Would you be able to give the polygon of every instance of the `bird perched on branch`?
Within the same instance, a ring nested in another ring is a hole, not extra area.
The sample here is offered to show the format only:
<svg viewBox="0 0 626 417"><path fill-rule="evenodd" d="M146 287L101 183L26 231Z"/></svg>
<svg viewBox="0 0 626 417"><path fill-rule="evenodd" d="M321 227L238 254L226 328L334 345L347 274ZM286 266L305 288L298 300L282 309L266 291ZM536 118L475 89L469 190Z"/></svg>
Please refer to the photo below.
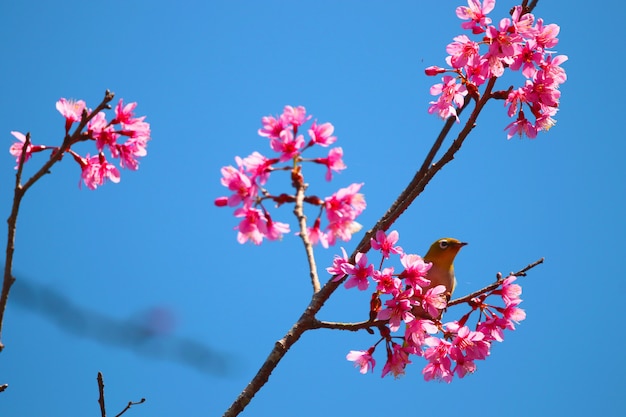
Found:
<svg viewBox="0 0 626 417"><path fill-rule="evenodd" d="M452 238L441 238L434 242L424 257L424 261L432 263L431 267L427 274L426 278L431 281L429 286L423 289L424 293L429 289L441 285L445 286L446 290L445 294L447 301L451 297L456 285L456 281L453 262L460 249L468 243ZM416 316L423 317L431 317L419 306L412 311Z"/></svg>

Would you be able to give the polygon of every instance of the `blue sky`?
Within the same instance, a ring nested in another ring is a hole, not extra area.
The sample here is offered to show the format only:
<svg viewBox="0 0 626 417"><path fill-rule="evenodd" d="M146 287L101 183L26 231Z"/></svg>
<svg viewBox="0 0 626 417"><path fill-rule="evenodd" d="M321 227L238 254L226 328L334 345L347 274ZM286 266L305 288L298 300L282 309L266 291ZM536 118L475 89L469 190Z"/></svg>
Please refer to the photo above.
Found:
<svg viewBox="0 0 626 417"><path fill-rule="evenodd" d="M104 372L108 413L115 416L129 400L148 399L126 414L133 417L177 415L192 416L221 415L252 377L275 343L299 317L312 294L300 241L293 236L258 247L237 244L230 210L213 207L213 198L225 194L219 182L219 168L233 163L234 156L267 151L267 142L256 135L262 116L279 113L285 104L302 105L319 120L332 122L348 168L329 186L312 169L312 191L323 195L354 182L363 182L368 206L360 220L367 229L381 216L417 170L443 122L426 112L432 78L423 75L424 67L444 64L445 46L462 31L453 9L462 3L401 1L213 2L112 1L103 3L6 2L0 6L0 77L3 81L0 129L7 150L13 140L10 130L30 131L34 142L54 145L62 139L63 120L53 106L60 97L83 99L94 108L108 88L127 101L138 101L137 115L147 115L153 138L138 172L122 171L122 181L93 191L78 188L79 167L68 157L26 195L19 217L14 269L19 284L9 302L2 337L7 347L0 355L0 383L10 383L0 400L2 416L98 415L96 372ZM624 134L618 126L620 87L605 70L626 64L618 46L626 5L611 0L598 7L566 7L558 2L540 1L534 15L561 26L559 53L569 55L557 126L533 140L506 140L507 117L501 103L490 103L459 153L396 224L404 250L423 254L433 239L452 235L470 243L456 260L459 295L491 283L497 271L507 273L545 256L546 262L521 281L527 319L479 365L477 373L449 384L423 382L419 360L399 380L359 374L344 357L349 350L366 348L376 341L372 335L323 330L307 333L287 355L243 416L388 415L398 413L418 414L442 408L452 414L475 411L490 416L565 415L621 415L625 365L620 321L626 285L620 275L624 234ZM319 314L321 320L360 321L367 316L367 294L339 289ZM167 340L135 339L123 332L151 322L160 311L175 321ZM0 215L9 217L15 160L6 152L0 172ZM339 249L315 251L321 271ZM499 0L491 17L502 18L515 3ZM295 225L289 208L281 209L276 219ZM51 314L44 300L55 300ZM35 157L30 168L44 160Z"/></svg>

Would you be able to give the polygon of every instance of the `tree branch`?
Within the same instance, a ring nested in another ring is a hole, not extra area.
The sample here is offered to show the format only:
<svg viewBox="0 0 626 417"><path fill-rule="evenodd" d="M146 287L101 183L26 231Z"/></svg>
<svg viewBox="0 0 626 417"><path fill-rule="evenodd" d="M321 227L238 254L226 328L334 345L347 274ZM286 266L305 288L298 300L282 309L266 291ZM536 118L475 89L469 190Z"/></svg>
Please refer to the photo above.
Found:
<svg viewBox="0 0 626 417"><path fill-rule="evenodd" d="M100 408L101 413L101 417L106 417L105 403L104 398L104 386L103 377L101 372L98 372L97 377L98 387L99 393L99 397L98 401Z"/></svg>
<svg viewBox="0 0 626 417"><path fill-rule="evenodd" d="M414 178L379 221L363 237L350 257L353 261L357 252L367 252L370 248L370 240L375 234L377 230L387 230L425 188L431 178L453 159L454 155L460 148L470 131L474 128L478 115L488 100L496 80L495 76L489 80L483 96L477 103L465 126L440 160L432 166L431 163L456 120L453 116L447 120L425 159L420 170L415 174ZM315 292L309 304L300 318L283 338L277 342L268 357L255 376L224 414L224 417L230 417L237 416L249 403L254 396L268 380L271 373L288 350L301 336L305 331L326 326L323 322L316 321L315 316L343 280L335 281L331 278L320 290ZM463 106L456 111L458 115L472 101L467 97ZM361 323L363 329L371 326Z"/></svg>
<svg viewBox="0 0 626 417"><path fill-rule="evenodd" d="M22 186L21 183L23 168L26 157L26 153L30 140L30 134L28 133L23 145L16 175L16 182L14 193L13 203L10 216L7 220L8 224L8 230L5 265L2 289L0 296L0 353L4 347L2 340L2 328L4 315L10 291L15 279L12 275L12 267L17 219L21 202L23 197L28 189L45 174L49 173L52 166L61 159L64 153L75 143L80 140L82 131L91 119L102 110L110 107L108 103L114 98L114 94L107 90L101 103L89 115L84 111L81 121L76 128L71 136L66 134L61 147L53 151L48 161Z"/></svg>
<svg viewBox="0 0 626 417"><path fill-rule="evenodd" d="M447 307L463 303L469 302L476 297L498 288L501 284L506 278L502 278L502 276L499 272L497 281L481 289L471 293L465 296L452 300L448 302ZM514 273L509 274L509 276L526 276L526 271L527 271L544 262L544 258L540 258L540 259L528 265L519 271Z"/></svg>
<svg viewBox="0 0 626 417"><path fill-rule="evenodd" d="M298 221L300 231L299 235L302 240L304 246L309 267L309 272L314 294L320 291L320 284L314 255L313 246L310 241L306 222L307 218L304 212L303 208L305 193L307 186L303 181L303 179L299 169L295 168L293 173L292 171L292 177L296 191L296 195L294 213Z"/></svg>

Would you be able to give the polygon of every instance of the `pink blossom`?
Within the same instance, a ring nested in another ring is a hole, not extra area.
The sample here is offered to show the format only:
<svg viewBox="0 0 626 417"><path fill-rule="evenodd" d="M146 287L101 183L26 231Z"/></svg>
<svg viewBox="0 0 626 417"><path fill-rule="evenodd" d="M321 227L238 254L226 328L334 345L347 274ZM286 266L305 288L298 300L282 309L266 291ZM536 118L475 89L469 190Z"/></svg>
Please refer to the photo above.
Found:
<svg viewBox="0 0 626 417"><path fill-rule="evenodd" d="M399 233L395 230L386 235L383 230L378 230L374 238L370 239L372 249L379 250L382 254L384 259L388 259L390 257L390 253L401 255L404 252L400 246L395 246L399 239Z"/></svg>
<svg viewBox="0 0 626 417"><path fill-rule="evenodd" d="M456 16L463 20L469 20L471 21L462 23L462 28L467 29L471 29L474 34L484 33L484 28L491 23L491 19L485 16L492 11L495 6L495 0L484 0L483 4L478 0L468 0L468 6L460 6L456 8Z"/></svg>
<svg viewBox="0 0 626 417"><path fill-rule="evenodd" d="M358 192L363 185L363 183L354 183L349 186L340 189L331 196L325 199L325 207L328 219L330 222L347 219L353 219L362 213L366 206L364 195Z"/></svg>
<svg viewBox="0 0 626 417"><path fill-rule="evenodd" d="M518 278L512 274L502 282L502 286L500 292L502 298L506 305L517 304L521 301L520 296L522 292L521 286L517 284L512 283Z"/></svg>
<svg viewBox="0 0 626 417"><path fill-rule="evenodd" d="M362 225L359 223L350 219L340 220L334 221L328 224L326 230L327 230L326 235L328 240L328 244L332 246L335 244L338 238L344 241L349 241L354 233L358 233L362 229Z"/></svg>
<svg viewBox="0 0 626 417"><path fill-rule="evenodd" d="M535 27L536 35L535 39L539 47L543 49L548 48L552 48L558 44L558 38L556 37L560 31L560 27L555 24L543 25L543 19L539 18Z"/></svg>
<svg viewBox="0 0 626 417"><path fill-rule="evenodd" d="M505 127L505 130L508 130L507 138L510 139L516 134L520 136L520 138L525 134L529 138L534 139L537 135L537 131L535 127L524 117L524 112L520 110L518 119Z"/></svg>
<svg viewBox="0 0 626 417"><path fill-rule="evenodd" d="M510 91L507 98L505 102L505 106L509 105L508 109L507 114L511 117L516 114L522 103L528 102L526 94L526 90L522 88L518 88L518 89Z"/></svg>
<svg viewBox="0 0 626 417"><path fill-rule="evenodd" d="M319 216L315 221L313 226L307 228L307 230L310 242L312 245L321 244L325 248L329 247L327 235L320 228L321 222Z"/></svg>
<svg viewBox="0 0 626 417"><path fill-rule="evenodd" d="M85 184L89 189L94 190L99 186L103 185L105 180L108 179L115 183L119 183L120 179L120 174L117 168L112 164L108 162L102 153L92 157L88 155L84 158L78 157L78 160L76 154L73 154L75 159L80 163L82 171L81 177Z"/></svg>
<svg viewBox="0 0 626 417"><path fill-rule="evenodd" d="M327 158L317 158L312 161L317 163L327 165L327 172L324 178L329 182L332 178L332 171L339 172L347 168L342 159L343 155L342 147L331 148Z"/></svg>
<svg viewBox="0 0 626 417"><path fill-rule="evenodd" d="M105 146L107 146L111 149L115 149L116 142L119 135L113 126L107 122L104 112L99 112L88 122L87 128L90 136L96 140L96 147L100 153L103 151Z"/></svg>
<svg viewBox="0 0 626 417"><path fill-rule="evenodd" d="M504 339L504 334L503 330L508 326L507 320L503 318L496 316L492 316L486 320L477 324L476 329L477 331L482 333L486 336L483 338L487 341L495 340L501 343Z"/></svg>
<svg viewBox="0 0 626 417"><path fill-rule="evenodd" d="M455 360L456 364L454 369L454 373L460 378L462 378L468 374L472 374L476 371L477 367L474 361L465 357Z"/></svg>
<svg viewBox="0 0 626 417"><path fill-rule="evenodd" d="M80 100L77 101L73 100L66 100L65 98L61 98L56 104L56 108L66 120L66 124L65 126L66 132L68 132L73 122L81 121L83 111L85 110L86 104L84 101Z"/></svg>
<svg viewBox="0 0 626 417"><path fill-rule="evenodd" d="M16 158L16 164L15 169L18 168L21 157L23 151L23 147L26 140L26 136L20 132L16 131L9 132L19 141L15 142L11 145L9 150L10 154ZM24 163L29 160L33 153L41 151L47 149L47 147L42 145L33 145L30 142L26 148L24 159Z"/></svg>
<svg viewBox="0 0 626 417"><path fill-rule="evenodd" d="M110 123L114 124L125 123L132 123L133 118L134 114L133 112L137 105L137 103L135 102L123 105L123 99L120 99L115 109L115 116L114 120Z"/></svg>
<svg viewBox="0 0 626 417"><path fill-rule="evenodd" d="M353 265L347 262L342 264L341 267L342 271L349 276L348 280L344 284L347 289L357 286L359 290L365 290L369 287L369 282L368 278L372 276L374 271L374 266L368 263L367 256L363 253L358 252L355 257L355 264Z"/></svg>
<svg viewBox="0 0 626 417"><path fill-rule="evenodd" d="M437 327L432 320L426 319L417 319L411 321L406 325L405 334L405 341L409 344L415 347L420 347L425 344L425 340L429 334L434 334L438 332L438 328Z"/></svg>
<svg viewBox="0 0 626 417"><path fill-rule="evenodd" d="M422 297L422 306L425 311L432 317L437 317L440 315L440 311L446 308L447 302L445 294L447 290L444 285L438 285L434 287L429 289L428 289Z"/></svg>
<svg viewBox="0 0 626 417"><path fill-rule="evenodd" d="M526 318L526 314L524 310L520 308L518 308L516 303L511 303L506 306L503 312L503 319L506 320L506 328L511 330L515 330L514 322L518 324ZM521 300L518 301L521 302Z"/></svg>
<svg viewBox="0 0 626 417"><path fill-rule="evenodd" d="M451 369L451 360L446 357L438 361L431 361L423 368L422 372L424 376L425 381L436 380L443 381L449 383L453 380L453 373Z"/></svg>
<svg viewBox="0 0 626 417"><path fill-rule="evenodd" d="M244 206L235 210L235 217L242 217L240 224L234 228L238 231L237 241L242 244L250 240L257 245L261 244L264 236L267 234L267 219L261 210L248 206Z"/></svg>
<svg viewBox="0 0 626 417"><path fill-rule="evenodd" d="M372 356L374 351L374 347L372 347L366 351L351 351L346 355L347 360L355 362L355 367L360 367L360 373L365 374L369 369L373 372L375 364L375 360Z"/></svg>
<svg viewBox="0 0 626 417"><path fill-rule="evenodd" d="M276 118L272 116L267 116L262 118L262 123L263 127L258 130L258 134L263 137L267 137L271 139L275 139L279 138L280 134L286 127L288 123L280 117Z"/></svg>
<svg viewBox="0 0 626 417"><path fill-rule="evenodd" d="M527 94L529 101L538 103L552 107L558 107L560 96L560 92L557 88L558 86L546 71L542 70L538 70L535 74L531 82L526 85Z"/></svg>
<svg viewBox="0 0 626 417"><path fill-rule="evenodd" d="M245 167L245 169L250 175L252 181L258 178L260 184L265 184L269 178L269 176L273 169L272 165L278 162L278 159L269 159L256 151L244 159L237 157L235 158L238 165Z"/></svg>
<svg viewBox="0 0 626 417"><path fill-rule="evenodd" d="M513 31L511 19L505 18L500 21L498 28L491 26L487 27L486 36L489 42L489 49L488 54L498 58L503 62L507 64L511 64L513 57L517 54L517 49L522 41L523 40L521 36Z"/></svg>
<svg viewBox="0 0 626 417"><path fill-rule="evenodd" d="M273 150L281 154L280 157L280 161L284 162L293 158L298 155L305 145L304 137L301 135L294 136L294 132L288 128L280 132L279 138L271 138L270 145Z"/></svg>
<svg viewBox="0 0 626 417"><path fill-rule="evenodd" d="M285 223L273 221L268 213L266 213L266 225L265 236L270 240L281 240L284 233L289 233L290 229L289 225Z"/></svg>
<svg viewBox="0 0 626 417"><path fill-rule="evenodd" d="M375 270L372 277L377 283L377 291L383 294L388 294L395 295L399 294L402 282L399 278L393 276L394 271L393 267L389 267L382 270L383 271Z"/></svg>
<svg viewBox="0 0 626 417"><path fill-rule="evenodd" d="M147 143L142 138L130 138L124 143L115 145L116 152L111 154L115 157L120 157L120 164L122 168L127 168L133 170L137 170L139 166L138 158L147 155L147 151L146 149Z"/></svg>
<svg viewBox="0 0 626 417"><path fill-rule="evenodd" d="M471 331L466 325L458 328L450 350L451 358L457 361L461 361L462 359L479 360L485 359L490 353L490 343L484 339L485 335L480 332Z"/></svg>
<svg viewBox="0 0 626 417"><path fill-rule="evenodd" d="M519 50L510 66L511 69L516 71L522 68L522 74L527 78L531 79L537 71L535 64L538 65L542 62L543 57L541 53L538 52L536 42L530 40Z"/></svg>
<svg viewBox="0 0 626 417"><path fill-rule="evenodd" d="M332 135L334 131L334 126L330 123L325 123L320 125L319 126L315 120L308 132L311 139L311 143L314 143L324 147L328 146L335 142L337 138Z"/></svg>
<svg viewBox="0 0 626 417"><path fill-rule="evenodd" d="M338 281L342 279L345 275L342 266L347 263L349 263L349 259L345 250L342 246L341 249L343 257L336 255L334 257L332 266L325 269L329 274L337 276L332 281Z"/></svg>
<svg viewBox="0 0 626 417"><path fill-rule="evenodd" d="M534 37L536 30L532 27L534 23L534 15L530 13L523 13L523 9L521 5L518 5L513 8L512 19L516 34L518 33L527 39Z"/></svg>
<svg viewBox="0 0 626 417"><path fill-rule="evenodd" d="M432 263L426 263L419 255L413 254L403 254L400 259L402 264L406 269L400 274L400 278L404 279L407 285L409 285L416 289L419 288L425 288L431 283L426 277L428 272L432 266Z"/></svg>
<svg viewBox="0 0 626 417"><path fill-rule="evenodd" d="M542 63L541 67L556 86L565 82L567 78L566 73L560 65L568 60L568 57L564 55L559 55L555 57L548 55Z"/></svg>
<svg viewBox="0 0 626 417"><path fill-rule="evenodd" d="M257 189L256 185L243 171L232 166L226 166L221 169L222 176L221 183L230 190L234 192L229 198L228 205L232 207L242 203L245 205L251 204L257 193Z"/></svg>
<svg viewBox="0 0 626 417"><path fill-rule="evenodd" d="M426 381L433 380L440 380L450 383L453 378L453 373L451 369L451 361L448 355L451 347L451 343L439 338L433 337L427 337L424 344L428 347L423 355L429 362L423 370L422 372Z"/></svg>
<svg viewBox="0 0 626 417"><path fill-rule="evenodd" d="M450 59L451 65L455 68L461 68L465 66L469 60L478 54L478 45L476 42L472 41L465 35L461 35L454 38L455 42L451 43L446 47L446 51L450 54Z"/></svg>
<svg viewBox="0 0 626 417"><path fill-rule="evenodd" d="M284 107L283 113L281 117L284 121L293 125L295 130L304 123L312 117L310 116L306 116L306 111L305 107L301 106L293 107L288 105Z"/></svg>
<svg viewBox="0 0 626 417"><path fill-rule="evenodd" d="M409 359L409 350L401 345L396 343L392 343L392 347L393 351L388 353L387 357L387 361L384 366L380 377L385 377L389 372L396 378L400 376L405 374L405 369L408 364L412 363Z"/></svg>
<svg viewBox="0 0 626 417"><path fill-rule="evenodd" d="M475 55L469 59L465 69L467 76L468 80L472 82L475 86L479 86L483 84L491 75L489 60L479 55Z"/></svg>
<svg viewBox="0 0 626 417"><path fill-rule="evenodd" d="M456 79L450 76L442 76L443 83L436 84L431 87L430 90L431 95L440 95L437 101L430 101L431 105L428 110L430 114L437 112L441 118L446 119L454 115L458 123L459 121L456 111L455 106L460 107L463 105L465 95L467 95L467 90L465 86L461 84L457 84Z"/></svg>
<svg viewBox="0 0 626 417"><path fill-rule="evenodd" d="M556 120L552 118L549 114L543 114L538 118L536 120L535 125L537 129L537 131L544 130L542 131L547 131L551 128L556 124Z"/></svg>
<svg viewBox="0 0 626 417"><path fill-rule="evenodd" d="M125 122L121 122L122 129L116 132L124 136L145 140L143 141L146 142L150 139L151 130L150 129L150 124L144 121L146 116L142 116L142 117L130 119Z"/></svg>
<svg viewBox="0 0 626 417"><path fill-rule="evenodd" d="M377 318L379 320L389 320L389 327L392 332L394 332L398 330L402 322L409 322L416 318L411 312L413 305L411 298L413 295L413 289L409 287L408 289L395 295L390 299L385 302L386 308L379 312Z"/></svg>
<svg viewBox="0 0 626 417"><path fill-rule="evenodd" d="M362 213L366 206L364 196L358 192L363 184L360 184L353 184L345 188L339 190L331 196L325 198L324 205L329 223L327 227L328 234L327 235L329 245L334 245L337 237L345 241L350 240L352 234L358 232L362 226L355 221L356 217Z"/></svg>

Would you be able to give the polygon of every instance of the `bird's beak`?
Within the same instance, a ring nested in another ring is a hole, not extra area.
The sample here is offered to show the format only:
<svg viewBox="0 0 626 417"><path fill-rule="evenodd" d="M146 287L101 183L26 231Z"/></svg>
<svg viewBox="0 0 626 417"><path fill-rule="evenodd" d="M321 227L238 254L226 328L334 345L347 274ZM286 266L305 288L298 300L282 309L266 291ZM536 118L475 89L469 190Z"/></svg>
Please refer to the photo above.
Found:
<svg viewBox="0 0 626 417"><path fill-rule="evenodd" d="M462 247L468 245L468 243L466 242L461 242L457 245L460 247Z"/></svg>

